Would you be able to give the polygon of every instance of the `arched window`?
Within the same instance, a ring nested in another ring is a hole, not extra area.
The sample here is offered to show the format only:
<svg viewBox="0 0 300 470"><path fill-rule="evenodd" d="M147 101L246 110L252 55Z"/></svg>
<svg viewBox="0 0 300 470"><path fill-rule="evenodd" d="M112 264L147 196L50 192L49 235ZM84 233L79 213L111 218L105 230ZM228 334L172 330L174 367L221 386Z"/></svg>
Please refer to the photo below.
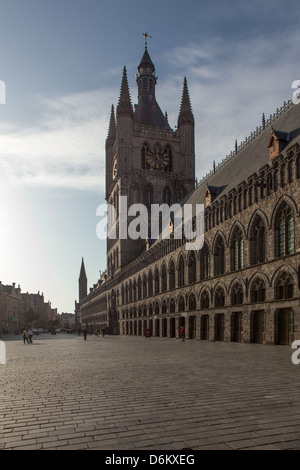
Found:
<svg viewBox="0 0 300 470"><path fill-rule="evenodd" d="M161 292L166 292L167 288L167 272L165 264L164 264L162 269L161 282Z"/></svg>
<svg viewBox="0 0 300 470"><path fill-rule="evenodd" d="M195 311L196 309L196 298L194 294L195 293L191 293L189 297L188 305L189 307L189 311Z"/></svg>
<svg viewBox="0 0 300 470"><path fill-rule="evenodd" d="M215 307L223 307L225 304L225 297L224 290L220 285L216 290L214 298L214 303Z"/></svg>
<svg viewBox="0 0 300 470"><path fill-rule="evenodd" d="M143 306L143 315L146 316L147 316L147 308L145 304Z"/></svg>
<svg viewBox="0 0 300 470"><path fill-rule="evenodd" d="M183 296L182 295L179 299L178 304L178 311L180 312L184 312L185 310L185 301Z"/></svg>
<svg viewBox="0 0 300 470"><path fill-rule="evenodd" d="M159 304L157 301L155 304L155 315L159 315L160 311Z"/></svg>
<svg viewBox="0 0 300 470"><path fill-rule="evenodd" d="M266 289L264 281L260 278L256 278L252 284L251 287L250 294L250 298L251 302L264 302L266 297Z"/></svg>
<svg viewBox="0 0 300 470"><path fill-rule="evenodd" d="M137 287L137 296L138 300L140 300L142 296L142 283L140 275L138 278Z"/></svg>
<svg viewBox="0 0 300 470"><path fill-rule="evenodd" d="M170 303L170 313L175 313L175 302L173 298L171 298Z"/></svg>
<svg viewBox="0 0 300 470"><path fill-rule="evenodd" d="M167 312L167 305L165 299L162 303L162 314L166 314Z"/></svg>
<svg viewBox="0 0 300 470"><path fill-rule="evenodd" d="M122 285L121 290L121 298L122 306L125 302L125 294L124 285Z"/></svg>
<svg viewBox="0 0 300 470"><path fill-rule="evenodd" d="M136 301L137 288L136 284L136 280L134 278L133 287L133 301Z"/></svg>
<svg viewBox="0 0 300 470"><path fill-rule="evenodd" d="M152 316L153 314L153 307L151 302L149 305L149 316Z"/></svg>
<svg viewBox="0 0 300 470"><path fill-rule="evenodd" d="M141 157L141 163L142 169L149 169L150 167L146 160L146 155L149 150L149 146L148 143L144 143L143 148L142 146Z"/></svg>
<svg viewBox="0 0 300 470"><path fill-rule="evenodd" d="M294 241L295 237L294 228L294 219L293 212L290 206L285 202L283 202L280 207L277 213L275 223L275 256L280 257L285 256L294 253Z"/></svg>
<svg viewBox="0 0 300 470"><path fill-rule="evenodd" d="M148 296L152 296L153 294L153 282L152 271L150 270L148 274Z"/></svg>
<svg viewBox="0 0 300 470"><path fill-rule="evenodd" d="M147 276L143 275L142 288L142 295L144 299L147 295L147 284L146 277Z"/></svg>
<svg viewBox="0 0 300 470"><path fill-rule="evenodd" d="M277 191L278 187L279 171L280 170L276 169L274 170L273 181L273 185L274 191Z"/></svg>
<svg viewBox="0 0 300 470"><path fill-rule="evenodd" d="M154 288L155 295L159 294L159 272L157 267L155 270L155 280L154 278L155 290Z"/></svg>
<svg viewBox="0 0 300 470"><path fill-rule="evenodd" d="M265 225L261 217L257 215L253 221L250 232L250 264L253 265L266 261L266 230Z"/></svg>
<svg viewBox="0 0 300 470"><path fill-rule="evenodd" d="M190 251L188 265L188 280L189 284L192 284L196 282L196 256L194 251Z"/></svg>
<svg viewBox="0 0 300 470"><path fill-rule="evenodd" d="M201 310L204 310L209 308L209 294L207 290L204 290L201 295L200 306L201 306Z"/></svg>
<svg viewBox="0 0 300 470"><path fill-rule="evenodd" d="M145 204L148 210L150 209L152 204L153 204L153 188L151 184L149 183L148 183L145 188L145 196L144 201L145 199Z"/></svg>
<svg viewBox="0 0 300 470"><path fill-rule="evenodd" d="M285 299L293 298L294 284L293 280L291 276L285 272L282 272L278 278L277 279L275 285L275 299L278 300Z"/></svg>
<svg viewBox="0 0 300 470"><path fill-rule="evenodd" d="M231 291L231 304L234 305L239 305L243 303L243 289L240 283L235 283Z"/></svg>
<svg viewBox="0 0 300 470"><path fill-rule="evenodd" d="M271 195L270 194L273 188L273 186L272 173L270 173L272 172L268 173L267 178L267 195Z"/></svg>
<svg viewBox="0 0 300 470"><path fill-rule="evenodd" d="M293 181L294 174L293 172L293 168L294 164L293 160L290 160L288 164L288 183L292 183Z"/></svg>
<svg viewBox="0 0 300 470"><path fill-rule="evenodd" d="M138 185L136 183L132 183L130 186L129 193L129 206L136 204L140 202L139 189Z"/></svg>
<svg viewBox="0 0 300 470"><path fill-rule="evenodd" d="M204 280L209 278L210 265L209 250L208 244L205 241L202 248L200 251L200 280Z"/></svg>
<svg viewBox="0 0 300 470"><path fill-rule="evenodd" d="M281 187L284 187L286 183L286 165L283 163L280 168L280 181Z"/></svg>
<svg viewBox="0 0 300 470"><path fill-rule="evenodd" d="M169 271L169 290L174 289L175 287L175 267L174 262L172 259L170 264Z"/></svg>
<svg viewBox="0 0 300 470"><path fill-rule="evenodd" d="M183 287L185 283L185 265L184 258L181 254L180 256L178 266L178 287Z"/></svg>
<svg viewBox="0 0 300 470"><path fill-rule="evenodd" d="M172 194L171 190L167 185L163 190L163 203L168 204L168 206L171 206L172 204Z"/></svg>
<svg viewBox="0 0 300 470"><path fill-rule="evenodd" d="M132 302L132 282L130 279L129 286L129 302Z"/></svg>
<svg viewBox="0 0 300 470"><path fill-rule="evenodd" d="M223 238L219 235L215 243L214 250L214 275L217 276L225 273L225 247Z"/></svg>
<svg viewBox="0 0 300 470"><path fill-rule="evenodd" d="M163 153L163 157L166 164L164 168L166 169L164 170L170 172L173 171L173 161L172 150L170 146L168 145L167 145L164 150Z"/></svg>
<svg viewBox="0 0 300 470"><path fill-rule="evenodd" d="M232 235L230 249L231 247L231 268L232 270L236 270L240 269L244 267L244 241L241 229L238 227L236 227Z"/></svg>

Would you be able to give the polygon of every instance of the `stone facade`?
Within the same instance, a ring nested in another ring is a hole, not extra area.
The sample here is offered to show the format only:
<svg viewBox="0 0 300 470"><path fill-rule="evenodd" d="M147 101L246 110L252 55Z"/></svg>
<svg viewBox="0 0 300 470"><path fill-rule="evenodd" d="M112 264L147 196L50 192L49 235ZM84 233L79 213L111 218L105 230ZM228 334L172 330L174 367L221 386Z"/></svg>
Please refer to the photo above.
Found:
<svg viewBox="0 0 300 470"><path fill-rule="evenodd" d="M163 203L163 188L172 180L183 188L184 203L205 205L205 241L201 250L187 252L184 240L175 239L172 233L169 238L143 246L143 240L108 243L108 270L104 281L97 283L80 304L82 325L94 328L105 325L112 334L144 335L147 328L154 336L178 338L180 326L184 326L186 338L192 339L264 343L269 344L290 344L300 336L299 276L300 272L299 208L300 196L300 107L288 102L267 121L263 118L262 125L227 157L194 188L194 173L182 173L180 179L180 170L168 172L155 168L139 168L132 162L126 168L126 174L120 173L114 185L108 180L114 173L107 175L107 200L114 204L114 188L117 183L129 197L131 185L141 183L140 189L152 180L156 191L156 202ZM172 148L182 150L173 152L173 169L178 165L177 160L189 162L193 155L194 142L192 113L185 79L177 131L155 128L133 120L132 133L135 161L140 161L145 140L154 132L154 141L166 145L166 133L173 137ZM114 140L113 147L117 150L115 123L112 115L108 139ZM113 152L107 151L107 170L113 171L110 161ZM145 202L137 190L137 200ZM179 201L179 197L173 197L172 202ZM175 188L170 183L171 195ZM122 88L124 96L124 75ZM184 134L180 127L184 124ZM126 149L132 148L132 142Z"/></svg>

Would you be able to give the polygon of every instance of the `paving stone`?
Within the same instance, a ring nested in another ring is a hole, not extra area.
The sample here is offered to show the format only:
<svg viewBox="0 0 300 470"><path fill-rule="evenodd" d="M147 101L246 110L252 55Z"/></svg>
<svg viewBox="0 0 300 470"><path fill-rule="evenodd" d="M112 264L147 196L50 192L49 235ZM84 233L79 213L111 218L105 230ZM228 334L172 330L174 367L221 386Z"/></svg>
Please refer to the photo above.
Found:
<svg viewBox="0 0 300 470"><path fill-rule="evenodd" d="M291 363L292 350L287 347L193 341L180 342L175 340L157 338L150 342L140 337L111 337L101 338L91 337L85 342L81 336L63 335L42 335L32 348L25 348L19 338L6 342L7 365L0 365L0 413L3 417L0 427L0 449L9 450L74 450L78 449L105 450L181 450L185 448L204 450L223 450L242 449L257 450L300 449L300 401L298 384L300 367ZM24 377L29 377L28 383L24 383Z"/></svg>

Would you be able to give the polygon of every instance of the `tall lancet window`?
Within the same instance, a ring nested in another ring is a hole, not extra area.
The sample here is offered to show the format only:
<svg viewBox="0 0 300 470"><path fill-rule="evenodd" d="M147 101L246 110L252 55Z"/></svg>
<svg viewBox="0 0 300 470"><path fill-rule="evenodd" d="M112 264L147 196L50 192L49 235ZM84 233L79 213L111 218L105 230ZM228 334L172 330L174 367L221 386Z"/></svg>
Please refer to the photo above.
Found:
<svg viewBox="0 0 300 470"><path fill-rule="evenodd" d="M141 155L141 163L142 169L150 169L150 167L146 160L146 155L149 151L149 144L145 142L142 148Z"/></svg>

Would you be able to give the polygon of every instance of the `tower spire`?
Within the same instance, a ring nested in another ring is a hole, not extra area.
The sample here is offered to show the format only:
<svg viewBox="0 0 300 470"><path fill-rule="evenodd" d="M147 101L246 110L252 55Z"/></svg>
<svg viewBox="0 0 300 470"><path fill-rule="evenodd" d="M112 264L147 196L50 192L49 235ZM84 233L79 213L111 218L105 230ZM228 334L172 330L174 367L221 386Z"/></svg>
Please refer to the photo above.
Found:
<svg viewBox="0 0 300 470"><path fill-rule="evenodd" d="M126 67L124 65L123 74L121 88L119 102L117 108L117 115L125 113L132 115L133 115L133 110L131 100L128 83Z"/></svg>
<svg viewBox="0 0 300 470"><path fill-rule="evenodd" d="M187 84L187 80L185 76L184 81L183 88L181 104L178 120L178 127L184 122L188 121L194 123L194 118L191 105L189 93Z"/></svg>
<svg viewBox="0 0 300 470"><path fill-rule="evenodd" d="M116 123L115 118L114 107L112 104L111 111L109 126L107 140L111 140L114 141L116 137Z"/></svg>
<svg viewBox="0 0 300 470"><path fill-rule="evenodd" d="M87 296L87 279L84 262L84 258L82 258L81 268L80 272L79 281L79 302L85 297Z"/></svg>

